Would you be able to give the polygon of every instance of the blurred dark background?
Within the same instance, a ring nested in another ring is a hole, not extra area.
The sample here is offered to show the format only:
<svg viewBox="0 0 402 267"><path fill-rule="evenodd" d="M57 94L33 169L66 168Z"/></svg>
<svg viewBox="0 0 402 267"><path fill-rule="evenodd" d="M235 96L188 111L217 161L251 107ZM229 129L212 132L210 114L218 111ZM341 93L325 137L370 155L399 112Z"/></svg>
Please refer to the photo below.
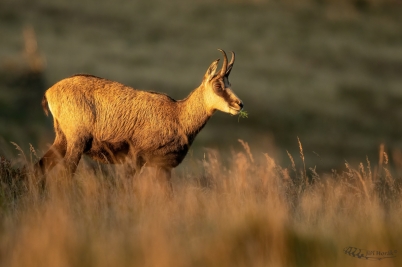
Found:
<svg viewBox="0 0 402 267"><path fill-rule="evenodd" d="M176 99L182 99L198 86L210 63L221 56L217 49L234 50L238 56L231 77L232 88L243 101L250 117L244 119L221 113L215 115L197 138L192 149L192 157L202 157L206 147L219 149L223 153L242 148L236 139L242 139L250 144L253 153L268 153L286 166L290 164L286 151L298 159L299 149L297 138L302 142L307 166L328 171L342 167L345 161L353 163L367 160L378 161L378 149L381 143L392 158L401 164L402 134L402 41L402 6L400 0L334 0L268 1L236 0L218 1L150 0L146 1L106 0L1 0L0 8L0 153L17 153L10 141L16 142L26 151L31 143L41 155L53 140L52 119L44 116L40 103L44 91L56 82L75 73L88 73L124 83L138 89L152 90L164 92Z"/></svg>

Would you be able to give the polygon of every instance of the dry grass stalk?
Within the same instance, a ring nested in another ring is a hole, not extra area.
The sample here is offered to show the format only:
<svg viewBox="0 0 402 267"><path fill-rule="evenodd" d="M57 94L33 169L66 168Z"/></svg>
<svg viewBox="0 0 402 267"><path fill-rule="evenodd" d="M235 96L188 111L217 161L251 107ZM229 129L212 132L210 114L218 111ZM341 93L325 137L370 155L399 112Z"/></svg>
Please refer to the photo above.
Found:
<svg viewBox="0 0 402 267"><path fill-rule="evenodd" d="M288 156L291 162L292 169L295 173L296 171L296 166L293 158L291 154L286 150Z"/></svg>
<svg viewBox="0 0 402 267"><path fill-rule="evenodd" d="M146 170L134 179L126 179L124 169L108 173L99 173L82 164L74 178L69 180L62 174L52 173L45 191L31 185L24 193L14 196L1 194L0 240L0 266L50 266L54 267L75 266L243 266L347 266L352 261L357 265L362 263L362 259L354 259L342 252L344 247L365 244L371 249L394 249L402 232L400 218L402 211L400 205L390 205L401 201L400 186L390 172L385 172L394 183L395 191L386 198L376 197L389 191L370 185L370 176L361 163L356 170L346 162L346 172L332 176L320 173L321 178L307 185L305 190L299 191L299 185L291 182L287 169L282 169L267 153L259 157L253 156L253 163L247 151L234 153L228 161L230 165L224 165L218 152L211 150L203 160L204 175L211 185L206 187L198 183L200 174L177 173L174 179L175 195L171 198L166 198L158 184ZM398 257L388 262L396 266L402 264L402 260ZM8 189L3 182L0 193ZM382 201L392 201L385 206ZM394 207L390 213L386 207ZM11 168L6 163L2 168ZM293 158L289 155L294 168ZM382 220L386 213L387 220Z"/></svg>
<svg viewBox="0 0 402 267"><path fill-rule="evenodd" d="M300 156L302 160L303 164L303 176L305 180L306 185L308 185L308 179L306 169L305 161L302 145L300 140L299 137L297 137L298 141L299 148L300 152Z"/></svg>
<svg viewBox="0 0 402 267"><path fill-rule="evenodd" d="M254 163L254 159L249 146L248 143L240 139L237 140L240 142L247 153L248 156L252 163Z"/></svg>

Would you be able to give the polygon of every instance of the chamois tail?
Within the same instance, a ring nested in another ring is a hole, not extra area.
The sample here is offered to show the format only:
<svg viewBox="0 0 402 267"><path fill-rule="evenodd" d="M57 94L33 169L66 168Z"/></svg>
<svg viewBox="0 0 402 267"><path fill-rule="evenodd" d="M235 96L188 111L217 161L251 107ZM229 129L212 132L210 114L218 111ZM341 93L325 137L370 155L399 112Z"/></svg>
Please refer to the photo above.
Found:
<svg viewBox="0 0 402 267"><path fill-rule="evenodd" d="M48 102L45 94L42 99L42 102L41 102L43 110L44 110L46 116L48 116L49 112Z"/></svg>

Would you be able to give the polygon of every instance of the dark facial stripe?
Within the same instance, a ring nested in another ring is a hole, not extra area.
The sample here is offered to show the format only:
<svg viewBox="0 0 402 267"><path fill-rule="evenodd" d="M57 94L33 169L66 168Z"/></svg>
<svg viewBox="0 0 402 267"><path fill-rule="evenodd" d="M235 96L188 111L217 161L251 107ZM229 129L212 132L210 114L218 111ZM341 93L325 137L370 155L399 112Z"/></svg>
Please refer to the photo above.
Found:
<svg viewBox="0 0 402 267"><path fill-rule="evenodd" d="M225 89L225 87L224 83L222 79L220 79L215 81L214 80L213 87L214 91L217 95L221 97L228 103L232 102L230 96Z"/></svg>

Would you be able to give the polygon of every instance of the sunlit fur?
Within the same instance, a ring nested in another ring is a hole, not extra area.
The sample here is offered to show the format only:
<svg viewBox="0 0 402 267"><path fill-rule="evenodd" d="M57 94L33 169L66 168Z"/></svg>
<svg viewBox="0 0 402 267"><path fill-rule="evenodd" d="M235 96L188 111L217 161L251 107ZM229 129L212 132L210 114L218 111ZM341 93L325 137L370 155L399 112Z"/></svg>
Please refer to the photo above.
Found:
<svg viewBox="0 0 402 267"><path fill-rule="evenodd" d="M200 86L190 93L187 98L177 101L165 94L161 93L136 90L132 88L116 82L90 75L76 75L60 81L47 90L42 101L42 105L46 113L51 112L53 116L56 136L53 144L49 150L36 165L37 172L45 173L55 166L63 157L68 173L74 173L82 155L87 155L95 160L105 163L123 163L129 161L133 167L133 171L139 171L144 165L157 168L159 176L163 176L170 180L171 169L179 165L183 160L196 136L217 109L234 115L239 113L243 106L241 100L231 91L228 78L234 62L234 52L231 61L228 65L226 54L221 50L224 56L223 66L220 72L215 74L219 60L215 60L208 69Z"/></svg>

